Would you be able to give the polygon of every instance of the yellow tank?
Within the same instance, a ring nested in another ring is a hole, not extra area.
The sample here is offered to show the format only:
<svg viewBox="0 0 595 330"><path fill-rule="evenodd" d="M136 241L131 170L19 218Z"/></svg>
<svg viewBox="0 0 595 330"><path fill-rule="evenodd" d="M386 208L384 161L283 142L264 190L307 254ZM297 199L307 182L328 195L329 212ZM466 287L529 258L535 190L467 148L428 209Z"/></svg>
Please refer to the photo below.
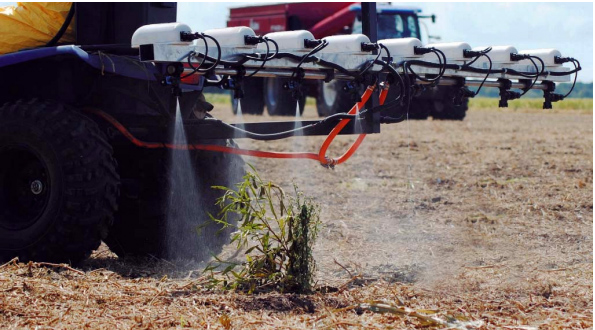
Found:
<svg viewBox="0 0 595 330"><path fill-rule="evenodd" d="M14 52L22 49L42 46L46 44L55 36L62 26L72 5L72 2L41 2L37 3L29 2L19 2L16 6L0 7L0 36L0 54ZM74 43L75 39L75 33L74 29L75 23L73 18L68 28L60 40L59 43Z"/></svg>

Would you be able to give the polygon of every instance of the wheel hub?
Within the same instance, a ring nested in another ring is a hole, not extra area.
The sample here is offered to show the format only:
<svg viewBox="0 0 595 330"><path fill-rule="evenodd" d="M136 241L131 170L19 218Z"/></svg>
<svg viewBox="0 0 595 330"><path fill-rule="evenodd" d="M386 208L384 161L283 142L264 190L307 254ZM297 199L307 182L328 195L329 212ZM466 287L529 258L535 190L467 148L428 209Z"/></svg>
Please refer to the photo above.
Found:
<svg viewBox="0 0 595 330"><path fill-rule="evenodd" d="M43 183L39 180L34 180L31 184L31 192L35 195L39 195L43 190Z"/></svg>
<svg viewBox="0 0 595 330"><path fill-rule="evenodd" d="M45 211L50 195L49 191L50 185L48 171L44 163L34 150L24 146L11 146L0 149L0 226L12 230L17 230L24 229L34 224Z"/></svg>

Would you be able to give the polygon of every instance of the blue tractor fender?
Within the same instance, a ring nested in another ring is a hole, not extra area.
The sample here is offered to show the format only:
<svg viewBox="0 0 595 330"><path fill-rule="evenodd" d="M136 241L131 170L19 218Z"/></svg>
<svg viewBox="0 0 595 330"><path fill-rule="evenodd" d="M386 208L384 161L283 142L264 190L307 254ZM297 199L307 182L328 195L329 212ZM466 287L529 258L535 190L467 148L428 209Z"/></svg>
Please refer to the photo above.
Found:
<svg viewBox="0 0 595 330"><path fill-rule="evenodd" d="M35 60L57 56L68 55L75 57L81 60L104 73L111 73L131 78L145 80L156 81L156 77L159 73L157 69L153 64L141 62L131 57L107 54L101 52L93 53L89 53L74 45L64 45L66 46L47 47L21 51L2 55L0 55L0 68Z"/></svg>

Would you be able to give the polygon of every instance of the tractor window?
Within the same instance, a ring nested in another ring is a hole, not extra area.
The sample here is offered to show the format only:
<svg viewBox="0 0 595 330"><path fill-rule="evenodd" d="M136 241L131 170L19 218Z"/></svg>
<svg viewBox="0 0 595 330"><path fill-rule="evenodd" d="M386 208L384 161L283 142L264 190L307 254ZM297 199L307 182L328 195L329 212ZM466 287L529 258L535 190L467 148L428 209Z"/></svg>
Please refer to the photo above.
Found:
<svg viewBox="0 0 595 330"><path fill-rule="evenodd" d="M403 37L404 29L403 18L399 15L378 15L378 39L401 38Z"/></svg>
<svg viewBox="0 0 595 330"><path fill-rule="evenodd" d="M404 38L409 37L419 38L417 19L415 15L404 14L378 14L378 39ZM352 31L353 34L362 33L362 19L361 14L358 14L353 24Z"/></svg>
<svg viewBox="0 0 595 330"><path fill-rule="evenodd" d="M417 29L417 24L416 20L412 15L408 15L407 18L407 26L411 37L415 37L419 38L419 35Z"/></svg>
<svg viewBox="0 0 595 330"><path fill-rule="evenodd" d="M361 14L358 14L355 20L354 21L352 31L353 34L361 34L362 32L362 19Z"/></svg>

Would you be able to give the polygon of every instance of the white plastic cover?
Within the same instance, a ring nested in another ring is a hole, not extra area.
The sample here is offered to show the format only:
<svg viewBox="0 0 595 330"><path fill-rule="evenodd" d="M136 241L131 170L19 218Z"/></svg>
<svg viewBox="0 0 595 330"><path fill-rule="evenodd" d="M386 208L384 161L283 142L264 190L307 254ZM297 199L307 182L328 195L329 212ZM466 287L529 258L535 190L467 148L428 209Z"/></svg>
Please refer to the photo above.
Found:
<svg viewBox="0 0 595 330"><path fill-rule="evenodd" d="M556 64L554 58L555 57L561 57L561 53L558 50L554 49L537 49L533 50L522 50L517 53L522 54L527 54L539 57L543 60L546 66L557 66L562 64Z"/></svg>
<svg viewBox="0 0 595 330"><path fill-rule="evenodd" d="M491 46L492 47L491 51L487 55L489 56L493 63L511 63L510 54L513 53L518 53L517 49L512 46ZM476 51L480 51L484 50L490 46L480 46L482 47L475 47L471 50ZM480 62L488 62L484 57L477 60Z"/></svg>
<svg viewBox="0 0 595 330"><path fill-rule="evenodd" d="M321 53L342 53L365 54L370 54L370 52L363 52L361 48L362 43L370 43L370 39L366 36L362 34L352 34L350 35L340 35L327 37L323 38L329 43L328 46L321 50Z"/></svg>
<svg viewBox="0 0 595 330"><path fill-rule="evenodd" d="M190 45L192 42L182 42L180 39L180 32L192 32L191 28L187 25L183 23L162 23L160 24L155 24L145 25L137 29L134 33L131 39L131 45L133 48L137 48L141 45L150 44L175 44Z"/></svg>
<svg viewBox="0 0 595 330"><path fill-rule="evenodd" d="M266 34L266 37L277 42L279 47L279 51L309 51L312 49L304 47L304 40L311 40L315 39L313 35L309 31L305 30L297 30L295 31L290 31L274 32ZM257 46L259 50L266 50L265 45L261 43Z"/></svg>
<svg viewBox="0 0 595 330"><path fill-rule="evenodd" d="M420 40L416 38L400 38L398 39L387 39L379 40L378 43L384 45L389 51L392 57L396 60L399 58L403 58L420 57L420 55L415 55L414 51L414 47L422 47L422 44Z"/></svg>
<svg viewBox="0 0 595 330"><path fill-rule="evenodd" d="M450 43L439 43L429 44L424 47L433 47L442 51L445 55L447 59L447 62L456 61L464 61L469 60L464 57L463 51L472 49L468 43L462 42L452 42ZM433 53L429 53L424 55L425 60L433 61L437 61L437 56Z"/></svg>
<svg viewBox="0 0 595 330"><path fill-rule="evenodd" d="M243 26L237 27L230 27L226 28L214 29L204 31L204 34L211 36L216 39L219 43L221 47L253 48L256 46L252 45L245 45L245 36L255 36L255 32L251 28ZM209 48L216 47L215 43L211 40L207 38ZM195 42L197 46L202 46L203 42L200 40L196 40Z"/></svg>

